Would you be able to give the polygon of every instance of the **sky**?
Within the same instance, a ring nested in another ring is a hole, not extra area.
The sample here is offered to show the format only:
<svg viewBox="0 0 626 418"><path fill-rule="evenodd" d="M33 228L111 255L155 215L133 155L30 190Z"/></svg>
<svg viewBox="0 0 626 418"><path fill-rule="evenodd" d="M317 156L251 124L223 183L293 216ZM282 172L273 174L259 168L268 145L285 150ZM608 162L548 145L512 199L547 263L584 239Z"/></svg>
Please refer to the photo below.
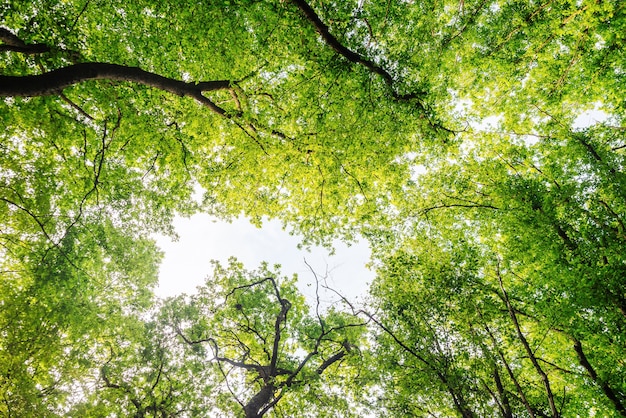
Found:
<svg viewBox="0 0 626 418"><path fill-rule="evenodd" d="M188 218L177 217L173 223L179 238L176 242L165 236L155 236L158 245L164 251L165 255L160 268L159 285L155 292L161 297L175 296L182 293L193 294L198 285L202 284L211 271L210 260L217 260L225 264L230 256L234 256L249 269L256 269L262 261L267 261L270 265L281 264L283 275L298 274L300 290L310 302L315 298L315 277L306 263L310 265L319 277L327 276L328 285L353 301L358 301L366 295L367 287L375 275L365 267L370 258L370 250L367 244L361 241L351 246L338 242L334 243L335 255L330 255L329 250L319 247L313 247L310 251L297 249L302 238L290 234L282 229L278 221L266 221L261 229L252 225L244 218L237 219L231 223L223 222L204 214L198 214Z"/></svg>

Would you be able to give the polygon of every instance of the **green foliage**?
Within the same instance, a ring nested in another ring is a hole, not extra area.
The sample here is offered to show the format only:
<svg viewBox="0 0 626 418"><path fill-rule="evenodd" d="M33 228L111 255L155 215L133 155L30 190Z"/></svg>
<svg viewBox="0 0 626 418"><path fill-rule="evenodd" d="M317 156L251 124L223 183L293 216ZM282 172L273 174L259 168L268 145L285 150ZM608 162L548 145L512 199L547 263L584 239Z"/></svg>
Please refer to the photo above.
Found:
<svg viewBox="0 0 626 418"><path fill-rule="evenodd" d="M310 410L313 416L359 416L344 396L332 395L344 388L359 368L360 345L364 344L363 323L351 315L335 310L311 315L304 299L295 286L295 278L279 277L278 272L265 265L254 271L246 270L233 258L227 267L214 262L214 272L194 296L181 296L164 301L155 313L153 322L127 322L124 328L118 328L114 338L100 354L105 359L99 367L99 389L88 399L74 406L72 414L95 415L100 409L109 413L167 416L178 415L199 417L220 416L281 416ZM272 394L254 410L249 408L257 395L270 386Z"/></svg>
<svg viewBox="0 0 626 418"><path fill-rule="evenodd" d="M192 1L4 0L0 10L0 146L0 414L10 416L196 416L222 414L253 416L347 416L368 413L380 416L625 416L626 226L624 35L626 7L620 1L311 1ZM291 280L265 265L252 272L237 263L214 265L214 274L196 295L159 302L152 297L160 256L148 234L158 231L172 234L171 218L200 210L228 219L242 214L259 224L264 217L277 218L312 244L367 237L378 274L367 306L312 311ZM15 86L32 85L38 77L80 63L108 63L141 70L192 90L207 81L222 86L181 97L135 76L91 76L31 97L5 93ZM369 321L370 336L364 337L364 320ZM47 51L27 49L41 43Z"/></svg>

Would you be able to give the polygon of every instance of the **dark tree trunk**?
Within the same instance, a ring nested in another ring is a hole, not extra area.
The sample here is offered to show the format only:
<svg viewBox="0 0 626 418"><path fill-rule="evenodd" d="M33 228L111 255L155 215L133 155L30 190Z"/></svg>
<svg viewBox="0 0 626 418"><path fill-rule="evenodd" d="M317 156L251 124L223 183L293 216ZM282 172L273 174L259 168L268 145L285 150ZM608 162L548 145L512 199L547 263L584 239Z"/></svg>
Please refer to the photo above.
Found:
<svg viewBox="0 0 626 418"><path fill-rule="evenodd" d="M264 407L270 403L275 390L274 386L270 384L266 384L262 389L253 396L244 406L244 412L246 418L261 418L267 411L264 410Z"/></svg>

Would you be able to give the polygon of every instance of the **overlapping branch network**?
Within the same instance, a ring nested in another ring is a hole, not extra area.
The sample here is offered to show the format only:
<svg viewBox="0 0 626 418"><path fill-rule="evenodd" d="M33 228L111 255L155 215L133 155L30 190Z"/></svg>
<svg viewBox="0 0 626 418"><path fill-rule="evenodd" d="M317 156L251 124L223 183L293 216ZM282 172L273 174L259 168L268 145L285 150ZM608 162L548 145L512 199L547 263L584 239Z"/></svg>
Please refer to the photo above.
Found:
<svg viewBox="0 0 626 418"><path fill-rule="evenodd" d="M213 359L217 364L226 384L230 390L229 373L224 366L252 375L254 379L259 385L253 395L248 400L243 400L231 390L231 393L243 409L246 418L260 418L270 411L291 388L307 383L310 376L305 376L304 369L313 364L312 374L320 376L332 366L338 363L357 348L349 340L335 341L336 334L347 328L365 326L364 322L358 320L340 325L328 326L319 315L315 336L308 336L313 339L308 350L296 364L285 363L285 348L281 342L294 337L287 325L287 319L293 304L282 295L279 285L274 278L267 277L257 281L233 288L225 297L226 301L238 293L247 291L267 283L271 285L273 295L279 307L273 319L272 332L268 337L263 337L262 325L255 321L251 322L245 313L245 307L236 302L234 306L246 320L237 321L233 327L255 336L264 344L263 351L266 358L262 359L252 354L252 347L233 332L228 333L235 341L240 357L236 358L223 354L223 342L211 336L205 336L195 339L189 337L178 324L174 324L175 331L185 344L190 346L208 344L213 352ZM334 349L330 355L326 354L330 342Z"/></svg>

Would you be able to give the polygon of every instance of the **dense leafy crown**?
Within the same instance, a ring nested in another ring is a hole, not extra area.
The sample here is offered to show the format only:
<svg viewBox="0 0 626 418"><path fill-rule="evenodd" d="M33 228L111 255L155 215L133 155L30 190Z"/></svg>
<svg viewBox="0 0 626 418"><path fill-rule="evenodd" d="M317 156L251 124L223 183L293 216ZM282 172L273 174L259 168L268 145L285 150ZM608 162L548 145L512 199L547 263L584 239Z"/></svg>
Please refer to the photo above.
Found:
<svg viewBox="0 0 626 418"><path fill-rule="evenodd" d="M625 69L626 3L616 0L450 0L426 1L224 0L220 1L0 0L0 415L7 416L405 416L626 416L626 284ZM264 217L277 218L311 244L367 238L377 273L368 303L360 307L340 297L332 309L305 303L294 282L265 265L251 272L233 260L228 266L217 265L198 294L159 302L152 294L161 254L149 237L152 232L172 233L172 218L201 211L227 219L243 215L259 225Z"/></svg>

